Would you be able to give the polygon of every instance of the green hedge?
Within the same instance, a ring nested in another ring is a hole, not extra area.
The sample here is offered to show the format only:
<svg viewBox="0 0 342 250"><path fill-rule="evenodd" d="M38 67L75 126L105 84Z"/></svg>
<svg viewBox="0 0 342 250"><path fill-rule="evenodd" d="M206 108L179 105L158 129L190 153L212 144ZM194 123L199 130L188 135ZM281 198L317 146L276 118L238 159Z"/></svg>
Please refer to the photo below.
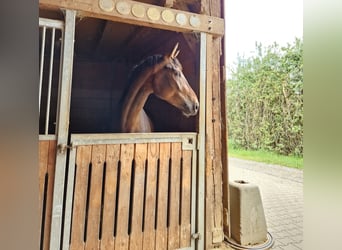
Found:
<svg viewBox="0 0 342 250"><path fill-rule="evenodd" d="M257 55L251 57L246 59L239 57L236 69L232 72L231 77L228 81L228 119L230 140L234 141L234 145L247 149L262 149L277 152L286 155L298 155L302 156L303 152L303 41L297 38L293 44L289 44L285 47L281 47L275 43L269 47L264 47L260 44L256 44Z"/></svg>

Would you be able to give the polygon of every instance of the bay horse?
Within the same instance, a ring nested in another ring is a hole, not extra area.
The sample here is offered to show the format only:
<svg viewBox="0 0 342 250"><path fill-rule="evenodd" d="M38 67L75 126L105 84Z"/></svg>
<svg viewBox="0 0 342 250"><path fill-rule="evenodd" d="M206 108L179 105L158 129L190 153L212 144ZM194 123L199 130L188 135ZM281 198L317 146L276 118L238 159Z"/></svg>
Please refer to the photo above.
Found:
<svg viewBox="0 0 342 250"><path fill-rule="evenodd" d="M122 102L121 125L121 132L131 133L138 132L153 132L153 125L150 119L144 110L144 106L149 96L152 94L169 103L179 109L186 117L195 116L199 108L199 102L195 93L189 84L182 71L182 66L176 57L179 53L178 42L172 51L169 55L154 55L148 57L133 68L128 79L128 89L123 93Z"/></svg>

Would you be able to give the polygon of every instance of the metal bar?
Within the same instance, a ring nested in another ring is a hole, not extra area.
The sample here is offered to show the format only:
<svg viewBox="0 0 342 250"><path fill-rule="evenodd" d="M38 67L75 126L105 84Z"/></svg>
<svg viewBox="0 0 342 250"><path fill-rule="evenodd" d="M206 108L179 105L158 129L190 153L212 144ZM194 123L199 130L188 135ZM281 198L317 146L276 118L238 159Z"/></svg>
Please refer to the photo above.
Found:
<svg viewBox="0 0 342 250"><path fill-rule="evenodd" d="M74 50L75 20L77 11L67 10L65 12L65 24L62 59L62 70L60 92L59 112L57 115L57 145L62 144L67 144L68 140L69 115L70 111L70 103L72 79L73 58ZM56 157L56 166L54 184L52 215L51 227L50 248L51 250L60 249L61 237L62 237L61 232L63 211L64 183L65 185L66 158L66 153L57 152Z"/></svg>
<svg viewBox="0 0 342 250"><path fill-rule="evenodd" d="M42 86L43 74L44 58L45 48L45 44L46 28L47 27L43 26L42 37L41 58L40 63L41 61L40 67L40 71L39 88L39 114L40 116L40 112L41 94Z"/></svg>
<svg viewBox="0 0 342 250"><path fill-rule="evenodd" d="M207 67L206 69L207 53L206 49L207 45L207 37L205 33L200 33L200 75L199 79L200 83L200 99L199 122L198 149L199 150L198 175L198 209L197 213L198 227L198 232L200 236L198 243L197 249L205 249L204 244L205 232L204 228L205 218L204 220L205 214L205 159L205 139L206 123L205 125L206 117L206 75Z"/></svg>
<svg viewBox="0 0 342 250"><path fill-rule="evenodd" d="M68 174L67 186L68 186L66 193L65 210L64 226L63 237L62 249L64 250L68 250L69 248L69 244L71 225L72 204L74 188L75 174L75 169L76 153L76 149L70 151L69 163Z"/></svg>
<svg viewBox="0 0 342 250"><path fill-rule="evenodd" d="M55 28L52 29L51 41L50 60L49 75L48 84L47 103L46 117L45 128L45 132L46 136L48 134L49 120L50 109L51 93L52 78L53 72L53 64L54 52L55 34Z"/></svg>
<svg viewBox="0 0 342 250"><path fill-rule="evenodd" d="M39 18L39 26L43 26L51 28L63 29L64 27L64 22L60 20L49 19L45 18Z"/></svg>
<svg viewBox="0 0 342 250"><path fill-rule="evenodd" d="M116 144L155 143L166 142L182 142L182 150L195 150L197 145L196 140L196 133L148 133L144 134L126 133L119 133L117 134L72 134L71 139L73 142L73 146L81 145Z"/></svg>
<svg viewBox="0 0 342 250"><path fill-rule="evenodd" d="M56 135L39 135L39 141L46 140L56 140L57 136L56 138Z"/></svg>

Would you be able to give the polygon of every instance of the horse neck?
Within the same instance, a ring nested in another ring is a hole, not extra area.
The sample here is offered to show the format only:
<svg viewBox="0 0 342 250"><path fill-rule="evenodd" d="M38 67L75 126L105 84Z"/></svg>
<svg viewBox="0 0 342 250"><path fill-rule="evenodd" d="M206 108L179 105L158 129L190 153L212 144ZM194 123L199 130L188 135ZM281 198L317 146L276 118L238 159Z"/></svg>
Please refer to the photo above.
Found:
<svg viewBox="0 0 342 250"><path fill-rule="evenodd" d="M140 120L145 116L140 113L145 111L143 109L149 95L153 92L150 82L150 77L142 81L137 81L132 85L124 102L122 117L122 128L126 130L137 124L144 122Z"/></svg>

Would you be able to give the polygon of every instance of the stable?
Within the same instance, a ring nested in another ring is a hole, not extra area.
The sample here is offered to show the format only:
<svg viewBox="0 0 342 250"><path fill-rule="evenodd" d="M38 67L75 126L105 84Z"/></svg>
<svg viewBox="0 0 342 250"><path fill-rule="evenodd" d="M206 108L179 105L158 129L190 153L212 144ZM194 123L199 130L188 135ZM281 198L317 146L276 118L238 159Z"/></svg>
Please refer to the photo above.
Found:
<svg viewBox="0 0 342 250"><path fill-rule="evenodd" d="M223 246L224 235L229 235L228 173L224 57L224 8L222 0L146 0L142 1L108 0L81 0L73 1L39 0L39 39L40 61L39 104L39 155L40 249L211 249ZM127 79L135 65L152 55L157 55L177 57L189 86L198 98L199 108L195 105L196 113L186 118L177 107L151 94L146 101L144 110L153 124L154 132L142 133L121 133L122 97L127 87ZM178 44L177 52L173 48Z"/></svg>

